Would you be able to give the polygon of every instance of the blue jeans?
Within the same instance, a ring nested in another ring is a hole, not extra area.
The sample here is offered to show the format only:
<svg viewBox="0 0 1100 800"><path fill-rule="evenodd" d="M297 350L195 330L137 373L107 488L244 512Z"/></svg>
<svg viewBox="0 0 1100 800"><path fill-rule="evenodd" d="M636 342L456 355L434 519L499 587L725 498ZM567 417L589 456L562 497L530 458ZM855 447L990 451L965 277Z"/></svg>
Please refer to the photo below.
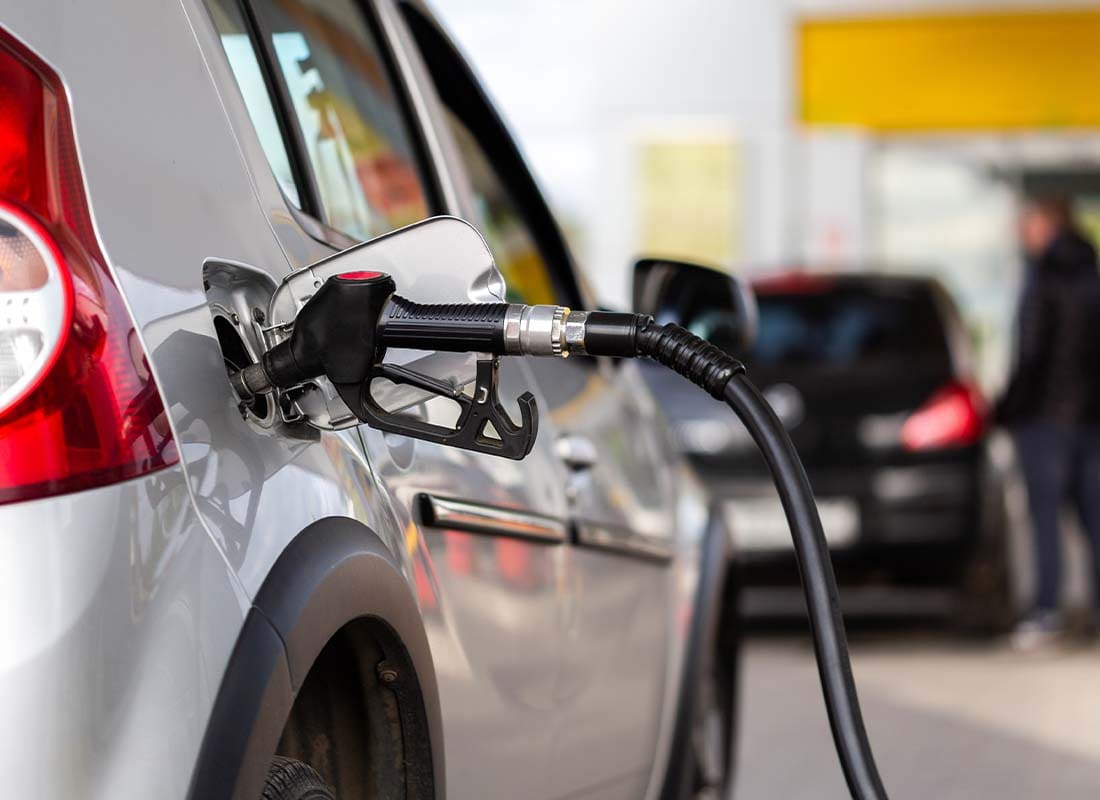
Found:
<svg viewBox="0 0 1100 800"><path fill-rule="evenodd" d="M1100 426L1069 426L1041 422L1021 426L1014 431L1017 451L1027 487L1033 532L1034 551L1037 576L1036 611L1056 611L1059 607L1062 579L1062 555L1058 516L1066 500L1073 503L1089 540L1094 598L1100 597Z"/></svg>

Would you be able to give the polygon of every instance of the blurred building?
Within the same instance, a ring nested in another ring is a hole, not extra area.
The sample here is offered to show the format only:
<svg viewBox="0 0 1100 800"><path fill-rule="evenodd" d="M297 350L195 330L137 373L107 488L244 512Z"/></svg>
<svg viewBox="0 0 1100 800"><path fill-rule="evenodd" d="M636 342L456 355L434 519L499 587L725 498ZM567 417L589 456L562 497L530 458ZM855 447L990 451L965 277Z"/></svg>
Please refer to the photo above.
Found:
<svg viewBox="0 0 1100 800"><path fill-rule="evenodd" d="M1033 189L1071 194L1087 222L1100 218L1100 2L1015 2L1011 0L682 0L676 3L617 0L436 0L435 6L490 87L525 148L601 298L612 304L625 304L630 259L642 251L721 262L738 271L777 268L873 268L938 275L956 296L978 343L984 383L993 387L1003 372L1018 269L1012 218L1022 192Z"/></svg>

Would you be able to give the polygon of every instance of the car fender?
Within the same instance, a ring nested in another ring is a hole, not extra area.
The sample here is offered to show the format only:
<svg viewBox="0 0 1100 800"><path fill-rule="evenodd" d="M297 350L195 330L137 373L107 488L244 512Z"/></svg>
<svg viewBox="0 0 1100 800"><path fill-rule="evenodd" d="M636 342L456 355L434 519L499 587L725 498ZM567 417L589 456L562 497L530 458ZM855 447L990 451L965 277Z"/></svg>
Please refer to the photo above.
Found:
<svg viewBox="0 0 1100 800"><path fill-rule="evenodd" d="M416 714L427 733L431 756L431 774L425 777L434 785L436 797L444 797L442 722L434 665L417 600L396 559L376 533L352 518L330 517L316 521L295 537L275 562L250 608L220 685L192 777L189 799L235 798L254 800L260 796L264 780L298 690L315 660L332 637L350 622L367 617L384 622L403 649L416 680L407 682L406 692L415 690Z"/></svg>

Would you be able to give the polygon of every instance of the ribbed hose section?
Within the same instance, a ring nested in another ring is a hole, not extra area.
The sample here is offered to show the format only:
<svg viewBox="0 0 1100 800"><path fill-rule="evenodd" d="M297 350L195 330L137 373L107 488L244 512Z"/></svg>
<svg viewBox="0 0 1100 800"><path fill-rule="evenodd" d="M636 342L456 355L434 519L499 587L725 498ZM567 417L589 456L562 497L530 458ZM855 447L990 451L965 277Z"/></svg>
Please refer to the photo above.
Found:
<svg viewBox="0 0 1100 800"><path fill-rule="evenodd" d="M668 367L705 390L716 399L723 399L725 388L733 376L746 372L741 362L682 327L674 324L658 325L651 323L638 330L636 336L636 346L638 354L647 356Z"/></svg>
<svg viewBox="0 0 1100 800"><path fill-rule="evenodd" d="M744 374L745 368L739 361L681 327L671 324L661 326L650 323L638 329L635 340L638 355L645 355L670 368L729 405L745 425L770 468L790 527L806 600L819 675L836 750L852 797L856 800L886 800L886 794L867 737L852 674L838 592L827 545L810 483L789 435L769 404Z"/></svg>

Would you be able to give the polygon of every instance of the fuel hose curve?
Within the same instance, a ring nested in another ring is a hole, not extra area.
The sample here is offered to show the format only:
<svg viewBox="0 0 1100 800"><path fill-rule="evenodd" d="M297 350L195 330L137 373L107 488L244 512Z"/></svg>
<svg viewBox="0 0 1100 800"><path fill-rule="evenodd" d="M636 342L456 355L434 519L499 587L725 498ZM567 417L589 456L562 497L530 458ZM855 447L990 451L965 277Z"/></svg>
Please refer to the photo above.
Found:
<svg viewBox="0 0 1100 800"><path fill-rule="evenodd" d="M857 800L886 800L887 796L868 739L853 677L835 577L815 499L806 472L786 429L757 387L749 380L741 363L678 325L656 325L640 326L636 341L638 355L649 356L682 375L717 398L723 399L742 421L766 461L779 494L793 540L808 613L817 666L834 743L851 796Z"/></svg>

